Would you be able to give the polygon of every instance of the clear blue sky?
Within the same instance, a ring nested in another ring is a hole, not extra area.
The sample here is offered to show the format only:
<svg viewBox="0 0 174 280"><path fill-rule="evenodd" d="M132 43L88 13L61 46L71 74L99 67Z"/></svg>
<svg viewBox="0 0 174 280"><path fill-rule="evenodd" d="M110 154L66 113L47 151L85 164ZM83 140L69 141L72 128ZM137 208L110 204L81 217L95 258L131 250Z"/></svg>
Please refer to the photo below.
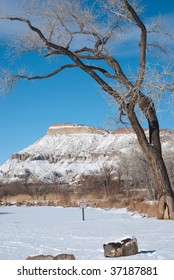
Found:
<svg viewBox="0 0 174 280"><path fill-rule="evenodd" d="M0 96L0 164L4 163L12 154L30 145L43 136L44 136L49 126L54 123L66 123L68 122L107 128L108 116L114 116L113 108L108 103L107 97L103 95L98 87L93 80L80 70L76 69L70 69L63 72L56 76L49 79L38 81L19 81L10 94L6 95ZM170 0L142 0L147 5L145 15L146 18L152 18L156 16L161 15L166 18L167 25L174 27L174 2ZM17 61L17 65L25 65L29 64L34 66L35 73L41 67L43 73L47 73L50 69L54 69L53 65L43 62L43 59L34 54L30 54L23 57ZM168 112L164 112L159 115L160 126L164 128L174 128L173 119ZM6 36L13 30L15 33L15 25L14 21L11 26L7 22L0 25L0 40ZM0 4L4 4L8 9L13 10L15 2L20 3L21 0L0 0ZM5 59L4 47L1 47L0 58L0 67L9 67L8 63ZM127 65L127 57L125 53L125 57L120 58L125 65ZM133 49L129 59L129 63L134 60ZM131 50L131 46L129 46L129 51Z"/></svg>

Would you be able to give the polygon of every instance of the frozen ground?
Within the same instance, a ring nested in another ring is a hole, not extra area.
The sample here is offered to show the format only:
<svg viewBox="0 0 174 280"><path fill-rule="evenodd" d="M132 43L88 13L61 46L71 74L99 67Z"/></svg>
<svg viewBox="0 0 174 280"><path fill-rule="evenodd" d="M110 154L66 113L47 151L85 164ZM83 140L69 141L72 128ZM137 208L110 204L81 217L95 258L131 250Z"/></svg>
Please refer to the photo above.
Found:
<svg viewBox="0 0 174 280"><path fill-rule="evenodd" d="M85 221L82 221L81 209L77 208L45 207L15 207L17 206L6 207L0 206L0 259L3 260L20 260L25 259L28 255L43 254L50 254L55 255L61 253L73 253L78 260L93 259L97 260L104 259L103 250L103 243L112 242L128 235L133 235L137 238L139 246L139 254L129 257L124 257L124 259L147 259L145 260L167 259L174 260L174 221L161 221L156 219L152 219L128 212L124 209L106 210L89 208L85 209Z"/></svg>

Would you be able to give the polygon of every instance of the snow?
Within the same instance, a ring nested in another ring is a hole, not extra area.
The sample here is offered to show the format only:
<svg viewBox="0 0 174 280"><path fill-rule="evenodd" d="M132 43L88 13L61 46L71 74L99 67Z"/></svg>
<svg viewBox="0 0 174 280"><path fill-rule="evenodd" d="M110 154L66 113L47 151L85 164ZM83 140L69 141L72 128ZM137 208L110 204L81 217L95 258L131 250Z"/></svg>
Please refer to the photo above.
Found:
<svg viewBox="0 0 174 280"><path fill-rule="evenodd" d="M170 260L174 259L174 221L168 220L159 220L142 216L138 214L129 212L125 209L113 209L107 210L96 208L85 208L85 221L82 221L82 210L79 208L68 208L43 206L29 207L23 206L19 207L13 206L0 206L0 222L1 226L0 235L0 260L24 260L28 255L49 254L55 255L61 253L70 253L74 254L77 260L100 260L105 259L103 252L103 244L116 241L128 236L136 236L139 247L139 254L132 256L119 258L119 259L142 260L162 260L166 259Z"/></svg>
<svg viewBox="0 0 174 280"><path fill-rule="evenodd" d="M67 124L62 125L58 124L57 125L51 126L50 125L49 130L52 129L57 129L55 130L60 129L73 128L73 127L78 128L90 128L90 126L81 125L75 124L71 124L67 125L69 124L65 125Z"/></svg>
<svg viewBox="0 0 174 280"><path fill-rule="evenodd" d="M45 172L51 177L52 172L57 171L66 177L66 171L71 171L72 176L75 176L76 174L89 172L96 170L98 171L105 161L110 162L118 162L118 158L116 154L112 159L103 155L110 151L110 144L117 138L113 136L107 138L102 135L98 134L75 134L71 135L65 134L47 135L27 148L19 152L18 154L23 154L25 153L31 156L25 160L10 159L4 164L0 168L3 172L0 177L3 179L3 173L9 172L4 179L6 178L12 181L14 176L24 173L25 169L29 169L33 174L38 175L40 179L43 179L45 175ZM56 163L49 162L48 160L32 160L31 157L41 154L39 155L50 155L58 159ZM116 141L114 145L117 145Z"/></svg>
<svg viewBox="0 0 174 280"><path fill-rule="evenodd" d="M86 174L90 174L94 172L100 172L103 165L110 166L114 166L115 170L117 169L121 160L127 158L135 151L139 151L139 146L135 134L131 132L114 133L103 130L96 129L96 133L84 132L84 128L89 128L85 126L66 124L68 125L52 125L48 130L53 129L57 129L71 128L73 133L62 133L47 134L42 138L23 150L18 152L17 155L22 157L20 159L12 157L0 167L0 181L4 183L8 183L13 181L20 180L21 173L25 175L25 169L29 169L35 179L37 178L44 181L45 176L49 177L52 181L53 172L58 172L62 174L64 180L68 182L72 180L72 178L78 174L82 175ZM163 152L172 154L174 151L173 140L174 136L174 132L162 131L161 134ZM76 128L80 128L79 132L75 131ZM39 156L43 160L38 160Z"/></svg>

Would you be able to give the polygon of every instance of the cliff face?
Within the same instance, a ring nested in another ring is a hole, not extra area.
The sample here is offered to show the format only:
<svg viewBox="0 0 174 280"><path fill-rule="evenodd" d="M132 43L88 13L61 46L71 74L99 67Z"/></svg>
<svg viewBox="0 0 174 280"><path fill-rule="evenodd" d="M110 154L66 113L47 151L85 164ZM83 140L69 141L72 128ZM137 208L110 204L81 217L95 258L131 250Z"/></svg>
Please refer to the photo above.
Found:
<svg viewBox="0 0 174 280"><path fill-rule="evenodd" d="M29 176L31 181L35 179L46 182L54 182L56 173L65 181L70 182L74 177L89 174L92 172L100 172L103 166L114 166L116 170L121 159L126 158L128 161L130 156L134 151L139 151L139 147L135 135L131 129L122 129L114 131L109 131L95 128L95 127L84 126L73 124L55 124L50 126L45 136L27 148L12 155L10 159L0 167L0 183L6 183L21 180L27 176ZM174 153L174 148L173 144L174 136L174 131L165 130L161 132L162 145L164 153L170 149L171 153Z"/></svg>
<svg viewBox="0 0 174 280"><path fill-rule="evenodd" d="M47 135L67 134L98 134L102 134L102 135L107 132L107 131L100 129L94 128L96 127L85 126L74 124L54 124L50 126L47 132Z"/></svg>

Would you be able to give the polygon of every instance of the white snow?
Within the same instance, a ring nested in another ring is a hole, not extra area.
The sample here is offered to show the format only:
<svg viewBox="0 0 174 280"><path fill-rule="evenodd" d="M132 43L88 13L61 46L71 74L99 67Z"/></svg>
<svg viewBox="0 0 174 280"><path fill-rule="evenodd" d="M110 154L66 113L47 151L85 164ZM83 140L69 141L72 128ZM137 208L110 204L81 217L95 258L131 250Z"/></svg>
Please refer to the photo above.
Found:
<svg viewBox="0 0 174 280"><path fill-rule="evenodd" d="M60 129L73 128L73 127L78 128L90 128L90 126L84 126L86 125L81 126L83 125L73 124L71 124L67 125L69 124L65 125L67 124L62 125L59 124L55 125L51 126L50 125L49 130L52 129L57 129L55 130Z"/></svg>
<svg viewBox="0 0 174 280"><path fill-rule="evenodd" d="M61 173L65 181L70 182L73 176L79 175L89 174L92 172L100 172L104 164L108 166L114 166L116 170L119 165L120 159L129 158L129 155L133 153L133 151L139 151L139 146L135 134L131 132L127 133L109 133L104 130L96 130L96 133L84 133L85 126L74 125L55 125L50 127L49 129L58 129L71 128L72 130L78 127L81 128L81 131L72 133L63 133L47 134L42 138L23 150L18 152L18 156L25 157L21 159L11 158L0 167L0 181L5 182L11 182L15 180L20 180L21 174L25 174L25 169L29 169L33 176L33 178L38 178L44 181L45 175L51 179L54 171ZM161 131L163 153L164 152L173 153L174 149L173 141L174 135L174 131ZM37 160L39 156L43 160Z"/></svg>
<svg viewBox="0 0 174 280"><path fill-rule="evenodd" d="M129 212L125 209L113 209L109 210L85 208L85 221L82 221L82 213L80 208L72 208L50 207L45 206L29 207L24 206L20 207L12 206L8 207L0 206L0 223L1 227L0 234L0 259L3 260L24 260L28 255L49 254L55 255L61 253L70 253L74 254L77 260L100 260L105 259L103 252L103 244L116 241L126 236L136 236L139 247L139 253L133 256L120 258L118 259L143 260L162 260L166 259L170 260L174 259L174 221L168 220L160 220L149 218L133 213Z"/></svg>

